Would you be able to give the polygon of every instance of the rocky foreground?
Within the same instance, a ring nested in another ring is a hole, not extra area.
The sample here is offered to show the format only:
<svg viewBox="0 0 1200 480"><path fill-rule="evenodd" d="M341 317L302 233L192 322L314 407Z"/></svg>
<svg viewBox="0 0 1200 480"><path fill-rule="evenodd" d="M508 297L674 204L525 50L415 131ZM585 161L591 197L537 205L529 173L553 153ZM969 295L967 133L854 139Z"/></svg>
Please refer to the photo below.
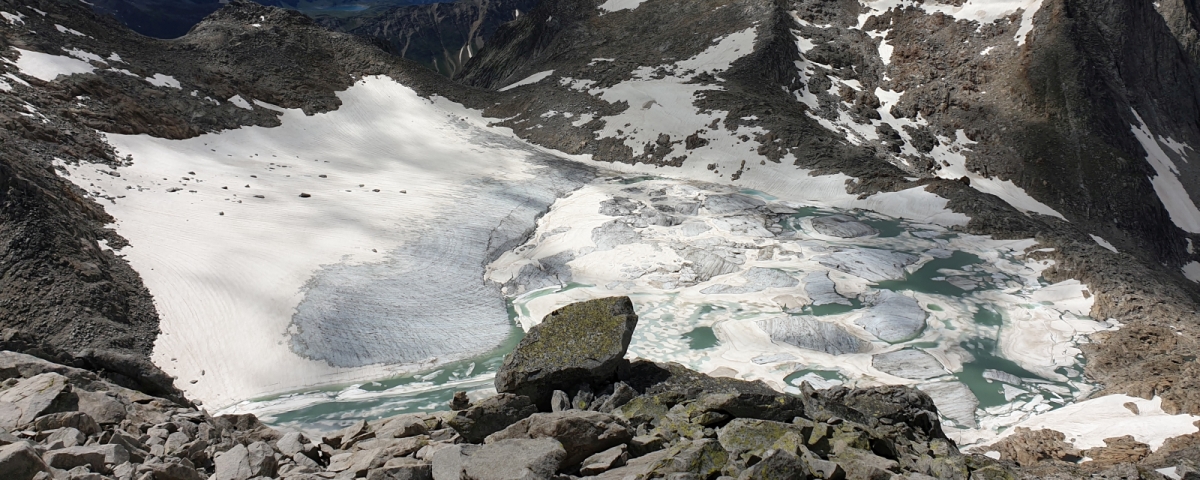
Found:
<svg viewBox="0 0 1200 480"><path fill-rule="evenodd" d="M465 394L457 395L447 411L363 421L319 438L271 429L251 415L211 416L206 412L112 384L94 373L12 352L0 352L0 475L5 480L53 479L244 480L255 478L326 479L524 479L593 477L599 479L669 478L673 479L762 478L873 479L907 478L1000 479L1025 477L1010 460L963 454L942 433L936 409L928 396L910 387L814 390L806 387L800 396L778 393L760 383L705 376L677 365L623 359L638 318L628 297L579 302L554 312L526 336L496 376L497 395L471 405ZM1158 473L1129 466L1104 473L1105 478L1163 478ZM1182 467L1176 472L1190 479L1199 474Z"/></svg>

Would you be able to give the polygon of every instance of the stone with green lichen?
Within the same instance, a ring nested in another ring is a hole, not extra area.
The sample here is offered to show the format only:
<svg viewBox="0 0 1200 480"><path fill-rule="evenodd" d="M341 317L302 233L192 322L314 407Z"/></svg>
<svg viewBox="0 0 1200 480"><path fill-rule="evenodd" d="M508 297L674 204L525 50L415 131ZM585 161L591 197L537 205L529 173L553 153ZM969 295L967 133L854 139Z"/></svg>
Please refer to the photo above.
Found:
<svg viewBox="0 0 1200 480"><path fill-rule="evenodd" d="M835 462L843 468L849 478L857 478L872 479L877 478L890 479L895 471L899 470L898 462L878 456L869 451L852 448L846 448L837 454L829 457L829 460Z"/></svg>
<svg viewBox="0 0 1200 480"><path fill-rule="evenodd" d="M634 426L650 424L651 425L657 424L660 419L666 415L675 402L671 401L678 396L667 394L645 395L636 397L624 405L614 410L614 414L624 419Z"/></svg>
<svg viewBox="0 0 1200 480"><path fill-rule="evenodd" d="M848 448L862 450L870 450L871 446L870 437L867 432L849 423L845 423L835 426L830 442L830 451L836 453L843 451Z"/></svg>
<svg viewBox="0 0 1200 480"><path fill-rule="evenodd" d="M997 465L991 465L981 469L972 471L969 478L971 480L1016 480L1017 478L1014 474Z"/></svg>
<svg viewBox="0 0 1200 480"><path fill-rule="evenodd" d="M930 464L928 474L940 479L968 479L968 471L965 460L962 456L935 457Z"/></svg>
<svg viewBox="0 0 1200 480"><path fill-rule="evenodd" d="M657 426L652 430L651 434L660 436L670 441L680 438L691 439L698 439L704 437L704 426L694 423L686 416L672 413L661 418Z"/></svg>
<svg viewBox="0 0 1200 480"><path fill-rule="evenodd" d="M738 480L793 480L809 478L807 466L801 458L793 453L781 450L767 450L759 462L744 471L738 476Z"/></svg>
<svg viewBox="0 0 1200 480"><path fill-rule="evenodd" d="M495 378L495 389L501 393L511 393L529 396L542 411L550 411L550 401L553 390L570 390L581 384L606 385L615 382L617 370L622 364L638 318L628 297L611 297L572 304L552 312L526 334L513 352L506 357Z"/></svg>
<svg viewBox="0 0 1200 480"><path fill-rule="evenodd" d="M714 478L720 473L729 461L729 455L716 440L707 439L692 441L682 441L668 450L665 456L651 471L651 477L658 476L665 476L672 473L692 473L697 475L701 478Z"/></svg>
<svg viewBox="0 0 1200 480"><path fill-rule="evenodd" d="M773 421L738 418L731 421L718 431L718 440L723 448L733 455L738 456L748 454L761 456L765 451L771 449L775 443L787 434L791 433L802 439L806 435L802 426Z"/></svg>

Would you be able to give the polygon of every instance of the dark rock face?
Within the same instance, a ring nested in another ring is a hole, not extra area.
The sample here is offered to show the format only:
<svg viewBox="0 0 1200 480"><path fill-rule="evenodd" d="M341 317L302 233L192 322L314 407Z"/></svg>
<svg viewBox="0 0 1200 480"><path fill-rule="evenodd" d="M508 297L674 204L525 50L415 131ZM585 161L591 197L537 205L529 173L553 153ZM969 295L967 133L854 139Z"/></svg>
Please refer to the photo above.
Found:
<svg viewBox="0 0 1200 480"><path fill-rule="evenodd" d="M604 385L613 383L619 366L625 363L624 358L638 318L628 297L612 297L573 304L550 313L541 323L530 330L504 362L496 376L495 383L498 392L529 396L541 410L548 411L553 390L572 390L581 384Z"/></svg>
<svg viewBox="0 0 1200 480"><path fill-rule="evenodd" d="M454 417L449 420L449 426L455 429L467 442L480 443L487 437L537 412L538 408L532 403L529 397L507 393L501 393L493 397L480 401L475 405L464 410L458 411Z"/></svg>

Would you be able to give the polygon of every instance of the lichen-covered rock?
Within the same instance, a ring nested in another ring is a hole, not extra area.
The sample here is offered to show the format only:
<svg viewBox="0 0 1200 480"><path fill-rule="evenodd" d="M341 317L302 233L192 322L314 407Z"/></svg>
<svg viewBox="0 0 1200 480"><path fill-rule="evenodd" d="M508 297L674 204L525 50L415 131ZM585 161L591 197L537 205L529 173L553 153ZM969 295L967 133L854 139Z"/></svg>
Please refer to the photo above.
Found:
<svg viewBox="0 0 1200 480"><path fill-rule="evenodd" d="M487 443L495 443L501 440L519 438L553 438L563 445L567 453L563 461L564 466L575 466L588 457L602 451L628 442L632 437L630 430L613 416L597 412L577 410L534 414L487 438Z"/></svg>
<svg viewBox="0 0 1200 480"><path fill-rule="evenodd" d="M468 409L459 411L449 421L449 426L455 430L466 441L472 443L482 443L487 436L500 431L537 412L537 407L533 405L529 397L504 393L483 400Z"/></svg>
<svg viewBox="0 0 1200 480"><path fill-rule="evenodd" d="M718 431L718 441L723 448L734 456L740 456L746 453L761 456L786 434L791 433L797 435L802 439L808 438L813 428L805 426L772 421L740 418L731 421Z"/></svg>
<svg viewBox="0 0 1200 480"><path fill-rule="evenodd" d="M683 441L668 450L664 457L652 470L652 475L658 475L665 476L672 473L689 473L696 474L700 478L713 478L719 474L730 460L730 456L716 440L706 438L694 441Z"/></svg>
<svg viewBox="0 0 1200 480"><path fill-rule="evenodd" d="M611 297L572 304L552 312L526 334L513 353L507 356L495 379L497 392L529 396L540 410L549 411L552 392L556 389L569 390L581 384L606 385L613 382L618 368L622 364L638 318L628 297Z"/></svg>

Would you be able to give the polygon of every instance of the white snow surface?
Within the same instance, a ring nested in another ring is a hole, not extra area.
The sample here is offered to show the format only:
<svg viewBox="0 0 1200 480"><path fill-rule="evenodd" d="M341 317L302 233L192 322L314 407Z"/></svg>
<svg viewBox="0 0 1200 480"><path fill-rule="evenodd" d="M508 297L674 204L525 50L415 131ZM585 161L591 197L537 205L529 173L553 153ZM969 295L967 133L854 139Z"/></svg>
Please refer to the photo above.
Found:
<svg viewBox="0 0 1200 480"><path fill-rule="evenodd" d="M1181 269L1186 278L1194 282L1200 283L1200 262L1192 261L1182 267Z"/></svg>
<svg viewBox="0 0 1200 480"><path fill-rule="evenodd" d="M1190 233L1200 233L1200 211L1179 178L1179 170L1163 148L1163 143L1151 132L1137 111L1132 111L1140 124L1131 126L1131 130L1147 153L1147 159L1157 174L1150 179L1156 193L1168 212L1173 223L1181 229ZM1177 152L1183 151L1180 146Z"/></svg>
<svg viewBox="0 0 1200 480"><path fill-rule="evenodd" d="M634 10L647 0L607 0L597 7L604 12L600 13L603 14L605 12L614 12L622 10Z"/></svg>
<svg viewBox="0 0 1200 480"><path fill-rule="evenodd" d="M15 14L3 11L0 11L0 16L7 20L11 25L24 24L24 15L19 13Z"/></svg>
<svg viewBox="0 0 1200 480"><path fill-rule="evenodd" d="M53 55L14 47L21 55L15 63L21 73L49 82L54 80L60 75L68 75L93 72L95 68L87 62L68 56Z"/></svg>
<svg viewBox="0 0 1200 480"><path fill-rule="evenodd" d="M229 102L238 107L243 109L252 110L253 108L249 102L239 95L236 95L228 99Z"/></svg>
<svg viewBox="0 0 1200 480"><path fill-rule="evenodd" d="M332 275L346 269L401 268L390 276L426 283L459 270L480 279L482 258L462 258L464 241L488 242L488 234L515 209L482 196L481 188L502 183L510 194L543 177L527 159L542 153L530 147L516 148L477 139L485 123L459 105L439 99L428 100L390 79L371 77L338 94L344 104L334 112L308 116L297 110L286 110L276 128L247 127L183 140L109 134L107 138L122 156L133 155L133 165L120 168L121 177L102 174L109 168L90 164L69 167L69 179L98 197L113 199L104 206L117 220L113 227L132 244L119 252L139 272L156 301L162 328L151 359L180 382L187 395L216 410L245 399L321 385L393 376L416 366L374 364L345 369L301 357L289 347L289 326L322 289L352 277ZM469 342L485 333L480 324L457 318L436 325L445 341ZM408 265L422 259L393 251L427 238L449 250L421 265ZM356 306L333 303L309 306L308 314L342 317L354 314ZM469 218L473 215L482 222L454 220L481 231L424 230L441 218ZM477 293L440 291L455 303L494 300ZM498 297L494 302L502 334L511 328ZM424 369L455 358L437 355L419 362ZM439 292L419 299L435 311ZM372 331L352 332L367 343L376 335ZM404 295L384 292L385 299Z"/></svg>
<svg viewBox="0 0 1200 480"><path fill-rule="evenodd" d="M146 81L151 84L160 87L167 87L181 89L181 85L179 81L173 77L165 74L158 73L151 77L147 77Z"/></svg>
<svg viewBox="0 0 1200 480"><path fill-rule="evenodd" d="M67 33L78 36L87 37L89 36L83 33L76 30L63 26L59 24L55 24L55 29L62 33Z"/></svg>
<svg viewBox="0 0 1200 480"><path fill-rule="evenodd" d="M1065 433L1067 443L1079 449L1086 449L1106 446L1102 439L1130 435L1137 441L1148 444L1152 450L1158 450L1168 438L1195 433L1200 430L1193 422L1200 421L1200 417L1186 414L1170 415L1162 410L1160 396L1149 400L1120 394L1095 398L1069 405L1032 418L1015 426L1036 430L1049 429ZM1125 406L1126 402L1134 404L1138 410L1137 414ZM1002 439L1015 432L1015 428L1009 430L995 440Z"/></svg>
<svg viewBox="0 0 1200 480"><path fill-rule="evenodd" d="M499 89L502 92L507 91L522 86L537 83L547 78L553 74L555 70L550 70L533 74L524 79Z"/></svg>
<svg viewBox="0 0 1200 480"><path fill-rule="evenodd" d="M1102 238L1098 236L1093 234L1088 234L1096 243L1105 248L1115 253L1119 253L1115 246L1114 246L1109 242Z"/></svg>

